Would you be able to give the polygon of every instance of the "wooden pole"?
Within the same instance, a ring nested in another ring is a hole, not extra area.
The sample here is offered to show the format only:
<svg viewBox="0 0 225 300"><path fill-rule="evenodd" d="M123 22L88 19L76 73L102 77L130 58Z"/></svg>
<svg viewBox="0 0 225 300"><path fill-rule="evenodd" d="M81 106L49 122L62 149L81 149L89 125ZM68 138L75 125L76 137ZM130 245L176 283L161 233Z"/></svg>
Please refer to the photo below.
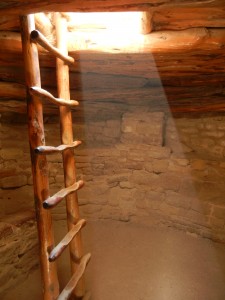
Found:
<svg viewBox="0 0 225 300"><path fill-rule="evenodd" d="M49 253L53 248L54 240L52 229L52 221L50 213L42 207L42 202L49 197L49 193L48 170L46 156L37 155L34 150L36 148L45 144L45 140L44 133L42 103L39 98L29 93L29 88L32 86L41 86L38 53L36 44L30 42L30 32L35 29L34 20L34 16L30 15L28 16L23 16L20 18L21 24L22 43L24 58L26 83L27 89L27 103L28 125L29 138L32 167L35 203L40 249L40 257L41 271L43 283L43 296L44 300L52 300L58 298L59 290L58 281L55 263L50 263L48 259Z"/></svg>
<svg viewBox="0 0 225 300"><path fill-rule="evenodd" d="M57 58L57 77L58 97L68 100L70 99L69 82L69 67L61 60ZM62 144L69 144L73 142L73 138L72 117L71 111L68 107L62 106L58 109L60 109L60 118L61 138ZM62 153L63 158L65 186L68 187L73 184L76 180L76 176L75 163L74 153L73 149L67 149ZM62 54L68 55L67 46L67 23L66 19L62 18L59 13L55 13L56 37L56 41L58 49L64 53ZM78 201L76 192L75 192L67 196L66 200L67 210L68 230L72 229L80 219ZM82 255L81 233L79 232L71 242L70 245L70 249L71 269L73 275L75 273L79 265L79 261ZM84 294L84 281L83 276L80 280L73 293L74 298L81 298Z"/></svg>
<svg viewBox="0 0 225 300"><path fill-rule="evenodd" d="M153 16L152 12L148 11L145 11L142 13L141 24L142 22L141 27L141 33L144 34L150 34L148 33L152 32L153 27L152 24L152 14Z"/></svg>

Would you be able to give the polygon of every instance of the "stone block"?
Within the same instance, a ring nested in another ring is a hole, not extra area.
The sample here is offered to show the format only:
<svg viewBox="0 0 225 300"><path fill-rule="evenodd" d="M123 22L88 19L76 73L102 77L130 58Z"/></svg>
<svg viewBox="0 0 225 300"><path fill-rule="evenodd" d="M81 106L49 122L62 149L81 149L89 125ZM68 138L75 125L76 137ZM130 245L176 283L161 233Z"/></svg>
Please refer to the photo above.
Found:
<svg viewBox="0 0 225 300"><path fill-rule="evenodd" d="M172 206L180 208L189 209L191 204L192 198L186 197L181 194L179 194L173 191L168 191L167 190L165 199L166 203Z"/></svg>
<svg viewBox="0 0 225 300"><path fill-rule="evenodd" d="M145 196L148 200L148 202L150 205L151 207L151 202L157 202L161 203L162 202L165 200L165 193L163 192L148 190L145 191Z"/></svg>
<svg viewBox="0 0 225 300"><path fill-rule="evenodd" d="M2 220L0 227L1 246L0 249L0 263L1 267L0 276L0 298L3 299L6 291L18 284L25 279L33 268L37 267L39 262L38 247L38 241L36 225L34 214L33 212L25 212L18 214L14 214L10 216L6 219Z"/></svg>
<svg viewBox="0 0 225 300"><path fill-rule="evenodd" d="M159 184L163 189L167 190L178 191L180 186L181 181L181 177L180 176L173 173L168 172L166 173L159 174L158 186Z"/></svg>
<svg viewBox="0 0 225 300"><path fill-rule="evenodd" d="M153 172L158 173L164 173L166 172L168 168L169 162L168 160L164 160L156 159L152 161L152 166Z"/></svg>
<svg viewBox="0 0 225 300"><path fill-rule="evenodd" d="M123 166L125 169L134 170L142 170L143 168L143 164L142 162L138 162L127 160L129 161L126 161L123 165Z"/></svg>
<svg viewBox="0 0 225 300"><path fill-rule="evenodd" d="M7 191L2 194L2 200L1 200L4 204L5 213L7 214L11 214L12 213L17 212L20 210L32 208L34 207L34 199L33 190L32 186L27 185L22 187L10 190L5 190Z"/></svg>
<svg viewBox="0 0 225 300"><path fill-rule="evenodd" d="M148 152L146 154L146 159L160 159L169 158L171 153L171 149L167 147L157 147L151 146L150 148L149 146Z"/></svg>
<svg viewBox="0 0 225 300"><path fill-rule="evenodd" d="M121 181L119 184L119 185L122 189L126 189L124 188L128 189L132 189L133 187L132 183L129 181Z"/></svg>
<svg viewBox="0 0 225 300"><path fill-rule="evenodd" d="M138 185L147 186L145 187L154 186L158 185L158 181L159 181L158 175L151 173L146 172L148 171L141 171L135 170L132 175L131 177L131 181L134 186Z"/></svg>
<svg viewBox="0 0 225 300"><path fill-rule="evenodd" d="M208 217L198 212L192 210L188 210L185 215L186 219L188 219L189 223L197 224L199 225L208 227L209 225Z"/></svg>
<svg viewBox="0 0 225 300"><path fill-rule="evenodd" d="M190 166L182 166L178 164L176 160L170 160L168 166L168 171L174 172L175 173L182 174L183 177L186 172L186 174L190 173Z"/></svg>
<svg viewBox="0 0 225 300"><path fill-rule="evenodd" d="M103 132L103 136L104 135L108 137L117 138L120 136L121 132L121 124L120 120L107 120L106 122L106 126L104 127L102 132L101 133Z"/></svg>
<svg viewBox="0 0 225 300"><path fill-rule="evenodd" d="M198 160L193 160L191 163L191 168L194 170L201 170L201 171L206 169L207 165L205 160L197 159Z"/></svg>
<svg viewBox="0 0 225 300"><path fill-rule="evenodd" d="M5 160L16 160L21 159L23 158L23 154L24 154L23 150L19 148L10 148L6 149L2 149L0 152L0 156Z"/></svg>
<svg viewBox="0 0 225 300"><path fill-rule="evenodd" d="M117 207L107 206L107 205L103 207L101 212L100 213L99 217L103 219L106 219L119 220L121 215L121 210Z"/></svg>
<svg viewBox="0 0 225 300"><path fill-rule="evenodd" d="M139 162L144 162L144 158L142 154L143 154L141 151L137 150L130 150L130 151L127 158L132 161Z"/></svg>
<svg viewBox="0 0 225 300"><path fill-rule="evenodd" d="M172 206L164 202L159 206L160 211L163 213L163 214L169 216L167 217L171 217L173 215L178 215L179 213L179 208L174 206Z"/></svg>
<svg viewBox="0 0 225 300"><path fill-rule="evenodd" d="M225 220L225 207L223 206L214 206L213 209L212 215L216 218Z"/></svg>
<svg viewBox="0 0 225 300"><path fill-rule="evenodd" d="M134 192L133 196L136 202L136 207L142 209L147 209L148 205L148 199L146 197L146 192L141 189L136 189Z"/></svg>
<svg viewBox="0 0 225 300"><path fill-rule="evenodd" d="M120 128L114 128L116 127L108 128L110 127L105 127L102 132L103 135L107 137L114 138L118 138L120 135Z"/></svg>
<svg viewBox="0 0 225 300"><path fill-rule="evenodd" d="M115 201L114 199L118 199L119 203L119 204L125 200L126 201L127 201L132 198L133 194L132 195L132 190L128 189L123 189L118 186L111 188L107 196L109 202L112 201L116 202Z"/></svg>
<svg viewBox="0 0 225 300"><path fill-rule="evenodd" d="M15 188L20 187L26 185L28 180L27 181L27 176L23 175L14 175L16 176L11 176L0 179L0 187L5 188Z"/></svg>
<svg viewBox="0 0 225 300"><path fill-rule="evenodd" d="M100 204L104 204L108 202L109 193L110 189L106 182L104 181L90 181L85 184L83 188L78 191L78 196L79 202L83 203Z"/></svg>
<svg viewBox="0 0 225 300"><path fill-rule="evenodd" d="M212 217L211 216L209 220L209 224L210 224L212 228L219 229L224 229L225 223L225 219L218 218Z"/></svg>
<svg viewBox="0 0 225 300"><path fill-rule="evenodd" d="M149 162L143 163L142 168L146 170L147 172L152 173L153 172L153 166L154 160L153 162ZM154 171L155 173L159 173L155 171Z"/></svg>
<svg viewBox="0 0 225 300"><path fill-rule="evenodd" d="M131 174L131 172L127 173L116 174L111 176L107 178L107 182L110 184L115 182L128 181Z"/></svg>
<svg viewBox="0 0 225 300"><path fill-rule="evenodd" d="M121 125L122 132L121 141L131 143L145 143L151 145L162 145L163 135L162 137L163 132L164 114L160 112L156 112L152 113L150 112L144 113L127 113L123 115L122 122L122 127Z"/></svg>
<svg viewBox="0 0 225 300"><path fill-rule="evenodd" d="M100 212L102 210L102 206L100 205L95 205L90 204L82 206L82 212L85 214L94 214Z"/></svg>
<svg viewBox="0 0 225 300"><path fill-rule="evenodd" d="M212 206L211 204L201 200L201 199L197 197L193 197L195 198L192 198L191 205L191 209L200 213L204 215L210 215L212 210Z"/></svg>

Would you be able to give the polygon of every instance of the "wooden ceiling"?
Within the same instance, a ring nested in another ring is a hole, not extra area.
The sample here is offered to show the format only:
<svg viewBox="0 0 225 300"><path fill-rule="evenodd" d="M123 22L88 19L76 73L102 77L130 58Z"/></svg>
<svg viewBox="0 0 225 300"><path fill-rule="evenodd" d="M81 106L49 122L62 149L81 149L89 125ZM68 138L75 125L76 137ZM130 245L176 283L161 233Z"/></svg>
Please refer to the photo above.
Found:
<svg viewBox="0 0 225 300"><path fill-rule="evenodd" d="M28 1L9 0L0 2L0 90L1 112L10 111L25 112L25 94L22 55L19 28L19 14L58 11L90 12L95 11L147 11L151 25L151 32L143 36L142 43L134 39L128 47L111 44L107 46L93 33L84 32L78 35L75 31L70 33L71 38L74 42L69 44L70 54L76 59L76 63L71 69L71 96L81 101L80 110L85 109L91 113L96 113L96 108L103 110L120 108L122 112L126 109L126 105L148 105L153 110L169 109L175 112L218 112L225 111L225 0L191 1L150 0L144 1L139 0L69 1L53 0L55 1L32 0ZM55 93L55 82L53 69L55 65L54 58L48 55L44 50L40 49L40 58L42 73L42 86ZM55 113L54 106L46 105L47 113Z"/></svg>

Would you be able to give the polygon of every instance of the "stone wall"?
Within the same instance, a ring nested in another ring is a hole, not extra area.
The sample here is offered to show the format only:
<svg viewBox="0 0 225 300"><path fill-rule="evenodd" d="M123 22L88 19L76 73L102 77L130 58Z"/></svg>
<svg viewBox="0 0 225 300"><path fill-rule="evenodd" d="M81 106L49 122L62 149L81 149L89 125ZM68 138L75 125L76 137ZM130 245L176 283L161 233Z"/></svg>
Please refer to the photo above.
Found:
<svg viewBox="0 0 225 300"><path fill-rule="evenodd" d="M10 217L9 216L5 218L0 220L0 298L4 299L5 292L11 288L19 284L21 281L26 279L28 275L32 270L38 266L38 247L36 227L36 223L34 220L34 212L27 211L25 212L21 212Z"/></svg>
<svg viewBox="0 0 225 300"><path fill-rule="evenodd" d="M225 241L225 201L223 196L225 192L225 154L224 150L225 122L225 116L221 115L208 116L206 115L185 117L181 116L176 118L162 112L127 112L114 119L98 118L91 120L86 120L84 124L77 124L74 128L75 137L82 140L84 144L75 150L77 166L77 177L84 179L86 183L83 189L78 192L78 196L82 215L88 219L106 218L127 221L143 222L152 225L165 224L221 241ZM2 216L33 207L33 195L26 127L22 121L6 119L1 128L3 147L1 155L2 171L1 187L2 197L0 205ZM51 195L63 187L63 173L61 161L61 155L53 155L48 157L49 165L50 185ZM52 145L59 145L59 128L57 120L49 118L46 122L46 143ZM54 219L65 219L65 214L64 201L53 210Z"/></svg>

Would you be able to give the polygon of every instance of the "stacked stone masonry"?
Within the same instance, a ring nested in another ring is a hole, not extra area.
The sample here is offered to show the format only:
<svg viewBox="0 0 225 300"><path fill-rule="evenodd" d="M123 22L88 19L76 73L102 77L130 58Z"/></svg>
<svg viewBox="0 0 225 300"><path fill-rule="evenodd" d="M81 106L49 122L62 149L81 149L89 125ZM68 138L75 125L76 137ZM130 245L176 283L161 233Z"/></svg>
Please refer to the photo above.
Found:
<svg viewBox="0 0 225 300"><path fill-rule="evenodd" d="M23 280L25 280L31 271L38 266L38 248L37 235L36 224L34 216L34 212L30 211L21 212L5 218L0 220L0 298L4 299L5 292L11 288L16 286Z"/></svg>
<svg viewBox="0 0 225 300"><path fill-rule="evenodd" d="M205 115L189 117L176 117L160 112L124 112L121 117L109 119L102 118L89 120L82 124L74 124L74 131L76 139L81 139L83 143L75 152L78 179L83 178L87 184L78 193L81 214L88 219L112 219L126 221L143 222L152 226L165 224L220 241L225 241L225 140L225 116L221 115L209 116ZM1 217L26 209L33 208L33 193L26 123L17 121L11 122L10 118L2 124L1 131L2 148L1 153L1 189L2 197L0 205ZM63 187L63 174L61 154L48 156L49 166L50 188L51 195ZM60 144L58 122L53 118L46 119L46 143L51 146ZM53 210L54 219L65 219L65 208L63 202Z"/></svg>

